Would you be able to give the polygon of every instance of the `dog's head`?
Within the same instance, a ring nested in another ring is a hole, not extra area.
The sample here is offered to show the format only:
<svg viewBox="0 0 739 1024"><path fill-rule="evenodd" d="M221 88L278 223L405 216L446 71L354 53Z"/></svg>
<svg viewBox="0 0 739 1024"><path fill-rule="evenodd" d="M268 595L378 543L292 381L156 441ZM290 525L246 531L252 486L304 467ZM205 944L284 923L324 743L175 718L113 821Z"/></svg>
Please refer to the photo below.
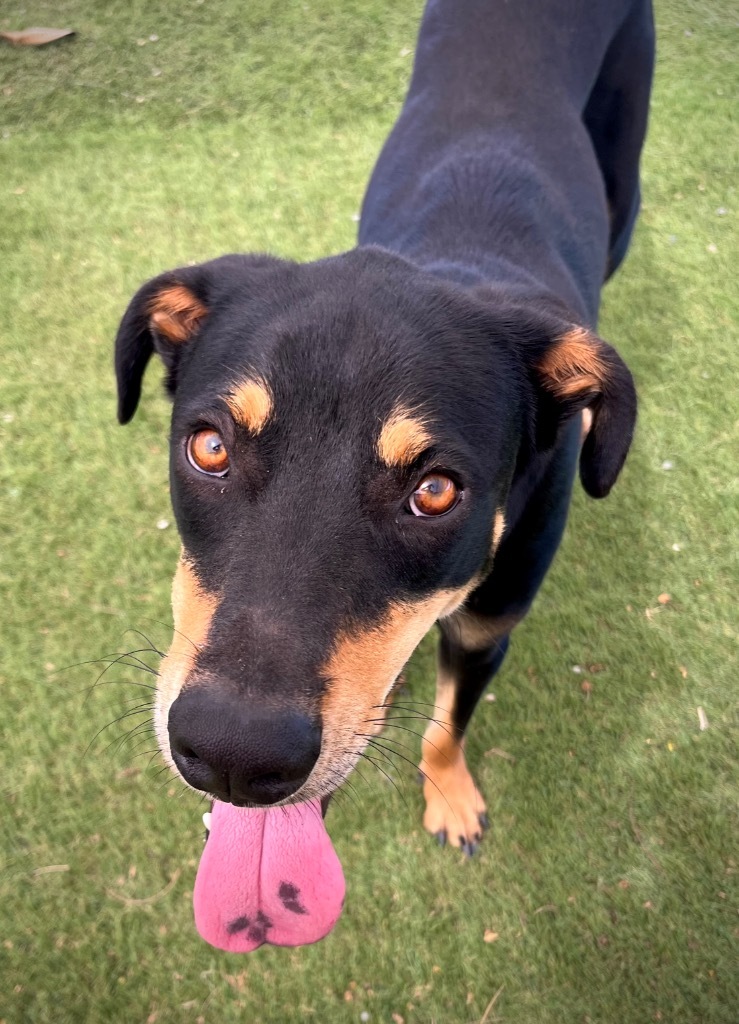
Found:
<svg viewBox="0 0 739 1024"><path fill-rule="evenodd" d="M171 491L183 546L173 590L175 636L160 673L156 723L163 754L190 785L233 803L259 805L323 797L340 785L381 723L388 696L412 651L436 620L453 612L488 571L502 530L513 475L554 444L563 424L588 406L594 419L581 454L582 484L596 497L608 493L628 451L636 405L630 375L612 347L556 315L474 295L433 278L400 258L377 249L360 249L305 266L261 256L231 256L164 274L141 287L122 320L116 345L120 421L127 422L136 410L144 368L155 350L165 363L167 387L174 400L171 436Z"/></svg>

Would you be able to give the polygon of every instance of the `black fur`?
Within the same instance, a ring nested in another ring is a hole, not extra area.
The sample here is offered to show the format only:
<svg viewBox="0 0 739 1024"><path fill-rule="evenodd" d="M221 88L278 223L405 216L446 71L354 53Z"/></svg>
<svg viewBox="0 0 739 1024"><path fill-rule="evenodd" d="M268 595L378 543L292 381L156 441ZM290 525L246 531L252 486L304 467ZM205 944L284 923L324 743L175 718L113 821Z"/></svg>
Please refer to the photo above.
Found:
<svg viewBox="0 0 739 1024"><path fill-rule="evenodd" d="M224 596L198 668L233 693L266 694L270 705L315 713L325 688L321 668L339 633L376 624L389 606L483 578L466 605L481 622L514 622L526 613L553 557L564 527L580 446L580 411L589 406L594 422L579 456L581 482L589 494L601 498L612 488L628 451L637 411L630 372L612 347L592 338L606 372L600 385L558 399L540 370L546 355L575 326L595 328L601 285L625 255L638 207L638 160L645 129L653 58L651 7L648 0L562 0L558 3L430 0L424 17L410 90L403 111L380 156L365 197L357 249L304 266L263 256L234 255L166 274L142 286L123 317L116 344L120 421L129 421L138 403L142 373L153 350L163 357L174 402L171 447L172 495L178 526L203 586ZM504 658L509 627L483 650L467 651L443 622L442 661L459 680L455 722L462 732L483 689ZM404 470L388 469L376 454L379 428L399 403L424 412L434 434L434 446ZM173 281L187 286L209 312L185 344L172 345L151 331L146 310L152 297ZM234 423L221 396L244 373L261 374L273 393L275 415L256 438ZM465 492L456 510L438 519L418 519L408 512L409 493L429 469L443 469ZM185 458L186 437L205 424L220 431L232 460L228 477L216 480L198 474ZM496 509L505 509L506 532L493 561L489 546Z"/></svg>

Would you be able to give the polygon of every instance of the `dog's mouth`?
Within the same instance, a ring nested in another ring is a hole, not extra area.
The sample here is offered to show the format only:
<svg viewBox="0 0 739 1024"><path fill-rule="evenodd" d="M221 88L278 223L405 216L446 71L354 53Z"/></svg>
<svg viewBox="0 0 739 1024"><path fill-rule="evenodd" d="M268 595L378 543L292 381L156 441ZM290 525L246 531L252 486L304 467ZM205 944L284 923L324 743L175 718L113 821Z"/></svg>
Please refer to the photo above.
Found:
<svg viewBox="0 0 739 1024"><path fill-rule="evenodd" d="M250 952L265 943L282 946L296 946L315 942L326 936L340 916L346 888L341 864L323 823L330 796L300 803L264 808L247 808L217 801L204 819L207 837L197 875L194 892L195 923L202 938L211 945L230 952Z"/></svg>

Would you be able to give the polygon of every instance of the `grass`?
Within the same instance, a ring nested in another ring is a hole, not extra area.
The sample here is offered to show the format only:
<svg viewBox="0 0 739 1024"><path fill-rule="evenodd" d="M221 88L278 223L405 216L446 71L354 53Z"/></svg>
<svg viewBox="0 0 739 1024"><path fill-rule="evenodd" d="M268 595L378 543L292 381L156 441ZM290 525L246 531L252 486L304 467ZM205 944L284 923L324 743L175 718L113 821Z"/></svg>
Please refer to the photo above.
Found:
<svg viewBox="0 0 739 1024"><path fill-rule="evenodd" d="M731 948L737 937L735 816L737 507L736 448L737 302L736 13L730 0L658 2L659 62L644 173L645 207L629 259L605 295L601 327L631 364L640 385L641 417L636 446L620 484L604 504L577 495L565 545L530 617L517 631L510 657L472 725L468 750L494 821L481 855L471 863L433 845L420 828L421 796L410 771L398 763L398 793L379 775L355 780L353 794L335 802L328 823L349 878L346 910L333 935L316 947L235 958L204 946L194 932L189 901L201 839L198 802L136 753L154 746L144 730L128 738L129 718L92 741L99 729L136 704L145 675L117 667L88 695L99 668L67 665L144 645L130 627L166 646L169 587L178 547L168 503L166 455L167 405L152 371L141 411L126 430L115 427L110 345L120 312L137 284L158 270L232 250L258 249L307 260L352 245L364 181L402 100L421 4L373 0L284 4L273 0L25 3L8 0L0 28L42 24L75 27L78 37L48 48L0 50L1 335L3 372L0 381L3 629L0 671L2 867L0 871L0 1020L6 1024L138 1024L321 1021L464 1024L486 1020L518 1024L728 1024L736 1019L739 989ZM432 695L432 647L428 640L410 665L409 684L418 700ZM697 707L704 708L710 728L700 732Z"/></svg>

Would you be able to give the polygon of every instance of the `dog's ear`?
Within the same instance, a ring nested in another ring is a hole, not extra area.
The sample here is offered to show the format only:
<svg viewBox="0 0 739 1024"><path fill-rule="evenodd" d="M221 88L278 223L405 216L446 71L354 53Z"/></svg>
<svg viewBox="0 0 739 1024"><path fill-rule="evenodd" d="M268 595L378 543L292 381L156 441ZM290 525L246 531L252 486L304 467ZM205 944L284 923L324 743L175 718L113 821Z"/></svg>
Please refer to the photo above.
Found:
<svg viewBox="0 0 739 1024"><path fill-rule="evenodd" d="M597 498L605 497L614 485L624 463L632 440L636 419L637 400L632 375L614 348L585 328L569 325L546 330L547 341L537 346L532 359L537 401L535 428L537 449L545 449L553 444L560 424L585 409L591 410L592 422L583 444L580 457L580 478L586 493Z"/></svg>
<svg viewBox="0 0 739 1024"><path fill-rule="evenodd" d="M177 364L183 347L193 341L208 314L207 295L207 279L204 266L195 266L167 272L149 281L141 287L131 301L120 324L115 341L115 366L118 390L118 418L121 423L127 423L135 413L140 397L142 377L154 350L161 356L167 370L167 387L170 392L174 391Z"/></svg>
<svg viewBox="0 0 739 1024"><path fill-rule="evenodd" d="M237 296L248 298L255 313L260 305L276 301L285 293L294 263L264 254L229 254L196 266L185 267L164 273L144 284L130 302L118 329L115 345L115 366L118 390L118 420L126 424L135 413L140 397L142 377L151 356L155 351L162 359L166 369L166 386L169 393L174 394L177 381L178 365L183 354L198 338L208 320L211 310Z"/></svg>

